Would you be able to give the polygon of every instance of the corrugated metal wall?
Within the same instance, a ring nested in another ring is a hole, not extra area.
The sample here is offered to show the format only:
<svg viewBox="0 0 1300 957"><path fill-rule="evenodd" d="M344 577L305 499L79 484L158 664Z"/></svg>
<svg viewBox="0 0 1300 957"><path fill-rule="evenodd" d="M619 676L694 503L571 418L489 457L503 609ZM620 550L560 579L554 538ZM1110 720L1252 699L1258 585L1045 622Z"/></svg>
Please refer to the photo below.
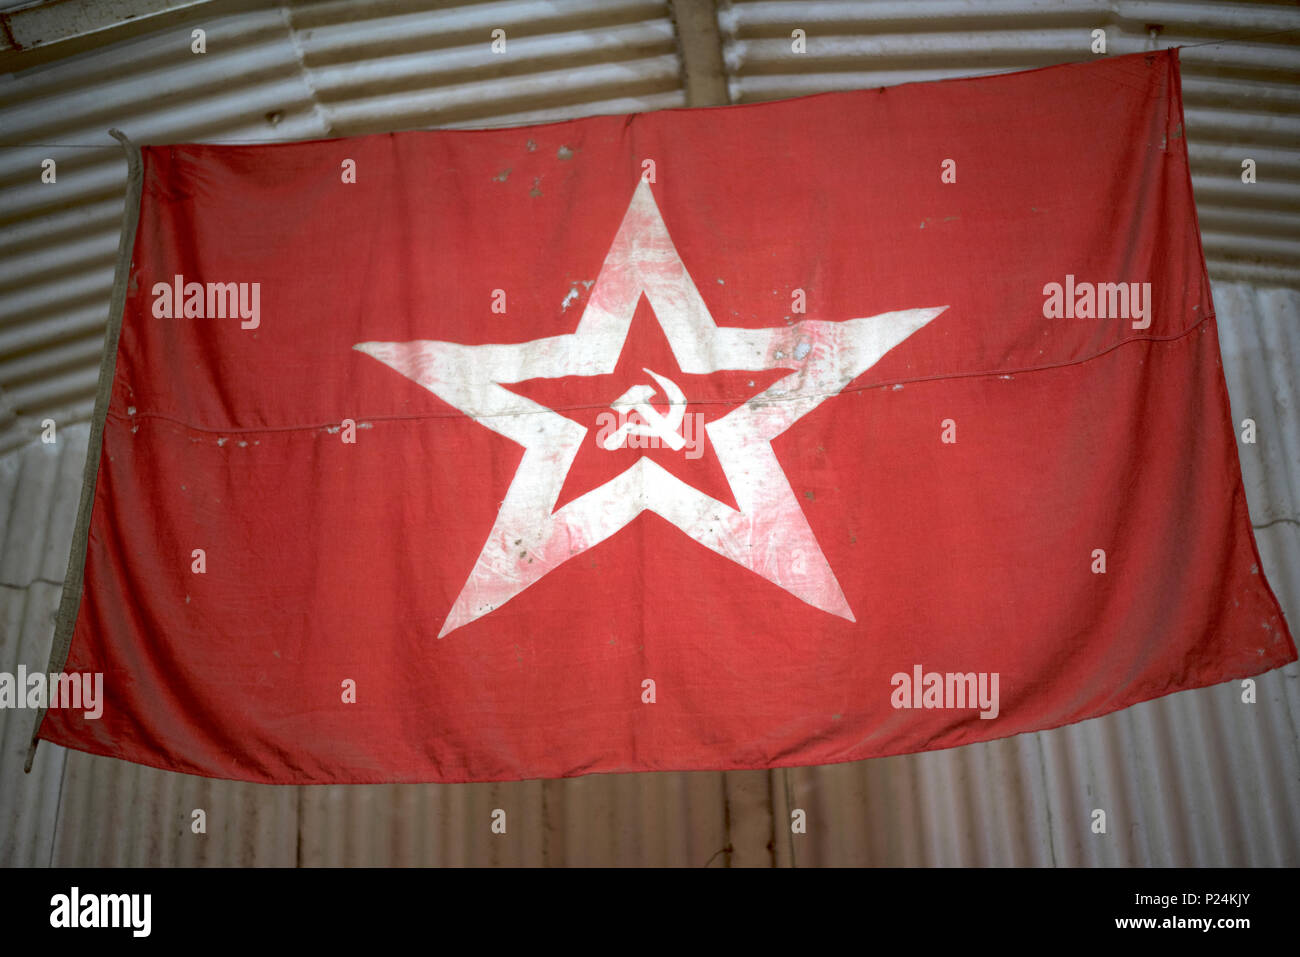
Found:
<svg viewBox="0 0 1300 957"><path fill-rule="evenodd" d="M31 715L0 711L0 864L1060 864L1300 864L1300 670L1294 665L1259 679L1259 703L1244 706L1234 684L1182 693L1071 727L941 752L789 771L619 775L514 784L279 788L199 779L41 745L32 775L21 774ZM112 28L94 34L98 49L0 77L0 450L0 544L0 670L44 667L70 542L119 226L125 164L104 130L117 125L141 142L296 139L415 127L495 125L684 105L682 62L666 2L538 0L433 5L367 1L226 12L220 2L179 12L163 30L115 42ZM1300 621L1300 437L1295 380L1300 364L1300 292L1300 264L1300 121L1296 35L1184 51L1188 138L1235 419L1255 418L1260 441L1240 447L1249 500L1266 571L1291 622ZM1043 65L1087 57L1093 27L1106 28L1110 53L1300 28L1296 5L1171 2L779 2L722 3L718 19L733 102ZM486 36L496 27L507 30L509 57L490 56ZM57 444L33 442L46 415L60 423ZM1240 160L1249 155L1259 163L1259 183L1240 183ZM1090 834L1090 810L1107 809L1110 834ZM808 834L790 834L790 809L808 811ZM190 29L206 29L208 54L190 54ZM57 185L39 183L40 160L58 161ZM488 831L494 807L510 815L506 836ZM194 808L207 811L208 834L189 831ZM807 32L807 53L790 52L790 32Z"/></svg>
<svg viewBox="0 0 1300 957"><path fill-rule="evenodd" d="M1037 67L1090 58L1093 29L1105 29L1107 56L1180 45L1189 154L1207 262L1213 277L1300 285L1300 33L1269 35L1300 27L1296 3L1166 2L1159 0L1101 3L1090 0L996 0L971 4L962 0L818 0L812 3L783 0L728 2L721 17L732 102L743 103L837 89L852 89ZM1262 172L1256 185L1241 183L1242 158L1253 158ZM806 33L805 52L793 53L791 35L798 28ZM1246 43L1206 43L1232 37L1258 37Z"/></svg>
<svg viewBox="0 0 1300 957"><path fill-rule="evenodd" d="M118 126L138 142L294 140L420 127L512 124L684 105L680 64L666 2L606 0L597 6L568 0L520 0L462 5L329 2L220 15L199 6L189 21L88 54L0 77L0 453L32 440L46 416L64 423L90 420L125 189L125 161L106 129ZM488 38L495 27L507 30L507 56L491 54ZM48 157L57 163L57 183L40 182L40 163ZM207 53L191 53L191 30L205 30Z"/></svg>

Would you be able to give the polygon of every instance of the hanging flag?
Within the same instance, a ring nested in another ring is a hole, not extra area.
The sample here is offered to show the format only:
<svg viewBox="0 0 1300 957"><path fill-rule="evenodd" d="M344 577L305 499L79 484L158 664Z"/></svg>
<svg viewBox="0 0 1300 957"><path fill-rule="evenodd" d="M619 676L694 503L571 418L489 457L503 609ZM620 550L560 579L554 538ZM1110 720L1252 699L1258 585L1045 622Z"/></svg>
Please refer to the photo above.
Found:
<svg viewBox="0 0 1300 957"><path fill-rule="evenodd" d="M1077 722L1168 693L1256 675L1296 659L1295 646L1261 569L1247 510L1188 173L1176 52L1161 51L993 77L815 96L757 106L672 111L487 131L416 132L279 145L145 147L137 160L83 510L49 672L103 680L94 709L68 706L55 679L37 736L70 747L197 775L276 783L512 780L586 773L803 766L949 747Z"/></svg>

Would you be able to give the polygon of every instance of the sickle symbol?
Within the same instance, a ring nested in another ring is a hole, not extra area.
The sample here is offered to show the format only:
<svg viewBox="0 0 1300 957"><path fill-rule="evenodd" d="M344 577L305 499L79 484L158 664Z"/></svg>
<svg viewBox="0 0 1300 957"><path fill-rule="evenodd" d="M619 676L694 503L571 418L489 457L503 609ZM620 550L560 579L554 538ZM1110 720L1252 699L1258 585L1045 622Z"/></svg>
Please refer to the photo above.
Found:
<svg viewBox="0 0 1300 957"><path fill-rule="evenodd" d="M686 408L685 395L674 382L648 369L643 368L659 385L669 400L668 416L661 415L648 401L655 393L654 388L647 384L634 385L611 405L611 409L632 408L645 420L645 424L625 422L601 444L607 450L612 451L622 446L627 435L657 436L675 451L679 451L687 444L678 431L684 419Z"/></svg>

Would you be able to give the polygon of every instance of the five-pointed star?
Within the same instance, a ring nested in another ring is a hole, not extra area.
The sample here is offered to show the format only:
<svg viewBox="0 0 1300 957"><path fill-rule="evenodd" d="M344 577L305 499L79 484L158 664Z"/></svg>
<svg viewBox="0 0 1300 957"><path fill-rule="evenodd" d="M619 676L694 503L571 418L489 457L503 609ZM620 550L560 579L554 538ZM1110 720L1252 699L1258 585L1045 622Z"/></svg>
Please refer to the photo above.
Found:
<svg viewBox="0 0 1300 957"><path fill-rule="evenodd" d="M884 354L943 312L947 306L904 310L838 322L810 320L770 329L719 328L713 321L672 242L648 183L640 182L598 275L576 332L515 344L464 345L439 341L365 342L354 347L401 373L488 428L522 445L525 452L484 546L439 633L440 638L496 609L564 562L609 538L646 510L653 511L705 547L771 581L808 604L851 621L855 619L769 442L875 364ZM651 458L642 457L614 478L555 509L566 476L589 430L575 421L502 386L539 378L608 375L615 369L639 300L644 293L683 373L785 369L790 373L705 428L737 502L734 509L684 482Z"/></svg>
<svg viewBox="0 0 1300 957"><path fill-rule="evenodd" d="M787 374L787 370L718 372L706 377L682 372L647 299L641 295L613 374L531 380L507 386L511 391L562 414L590 430L593 438L581 443L553 510L558 510L583 493L622 473L642 456L648 456L690 486L733 508L738 507L722 466L708 438L706 423L724 416ZM636 410L627 410L621 418L611 410L610 401L623 396L630 387L656 390L650 404L655 411L669 418L675 410L683 418L671 432L687 444L660 441L661 429L649 428L655 441L643 442L639 437L608 450L605 441L623 420L640 424L643 420ZM682 393L676 403L649 374L650 370L666 379Z"/></svg>

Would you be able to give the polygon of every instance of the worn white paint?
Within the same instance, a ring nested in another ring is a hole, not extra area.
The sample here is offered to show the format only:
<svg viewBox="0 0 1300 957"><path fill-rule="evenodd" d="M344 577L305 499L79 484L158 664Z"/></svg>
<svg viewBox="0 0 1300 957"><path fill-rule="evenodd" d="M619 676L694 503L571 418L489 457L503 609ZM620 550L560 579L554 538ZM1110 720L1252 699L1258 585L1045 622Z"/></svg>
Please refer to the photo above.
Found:
<svg viewBox="0 0 1300 957"><path fill-rule="evenodd" d="M392 367L493 431L523 445L525 453L481 553L440 632L439 638L493 611L558 566L614 535L644 511L654 512L710 550L758 574L816 608L854 621L854 616L769 443L877 362L884 354L943 312L946 306L910 309L842 321L809 320L765 330L717 326L673 243L649 185L642 180L636 188L575 332L518 344L464 345L434 341L359 343L355 348ZM682 370L694 374L785 369L790 372L749 401L705 426L739 508L732 508L691 486L645 456L613 479L553 511L587 428L501 386L530 379L602 375L614 372L641 296L645 295Z"/></svg>

